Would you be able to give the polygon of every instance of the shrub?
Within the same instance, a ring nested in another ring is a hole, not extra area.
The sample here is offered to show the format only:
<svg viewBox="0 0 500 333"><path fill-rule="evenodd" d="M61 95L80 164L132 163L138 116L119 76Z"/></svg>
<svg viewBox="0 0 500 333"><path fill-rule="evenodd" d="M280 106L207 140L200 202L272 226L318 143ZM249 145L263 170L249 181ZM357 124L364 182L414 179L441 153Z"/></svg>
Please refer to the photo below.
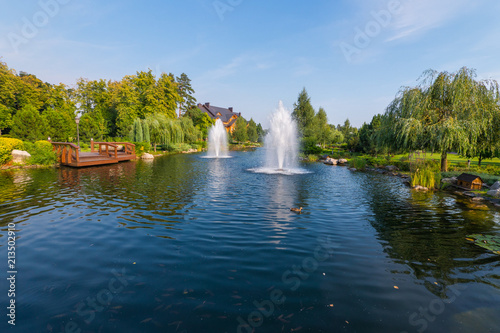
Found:
<svg viewBox="0 0 500 333"><path fill-rule="evenodd" d="M436 185L439 185L441 180L440 163L441 162L433 160L415 159L410 159L410 165L411 185L414 186L419 185L431 189L436 187Z"/></svg>
<svg viewBox="0 0 500 333"><path fill-rule="evenodd" d="M411 174L411 185L412 187L418 185L429 188L430 189L434 188L436 184L439 184L436 178L439 178L439 182L440 180L440 173L437 173L433 171L429 168L418 168L413 172ZM439 177L436 176L439 175Z"/></svg>
<svg viewBox="0 0 500 333"><path fill-rule="evenodd" d="M316 140L313 138L304 138L301 143L301 151L305 154L307 155L312 154L319 154L322 152L322 148L317 146L316 144Z"/></svg>
<svg viewBox="0 0 500 333"><path fill-rule="evenodd" d="M144 153L149 153L151 150L151 144L147 142L134 142L135 146L135 151L136 155L141 155Z"/></svg>
<svg viewBox="0 0 500 333"><path fill-rule="evenodd" d="M367 160L363 158L356 157L352 159L351 159L349 163L351 167L355 168L359 170L364 170L367 164Z"/></svg>
<svg viewBox="0 0 500 333"><path fill-rule="evenodd" d="M12 155L11 154L12 150L17 149L22 150L24 149L24 145L22 141L18 139L0 137L0 165L3 164L7 163L11 159Z"/></svg>
<svg viewBox="0 0 500 333"><path fill-rule="evenodd" d="M31 155L29 162L30 164L43 165L54 165L57 161L57 154L53 151L53 147L51 143L44 140L35 142L33 146L33 151L28 151Z"/></svg>
<svg viewBox="0 0 500 333"><path fill-rule="evenodd" d="M316 155L311 154L307 156L307 160L310 162L317 162L319 159L320 158Z"/></svg>
<svg viewBox="0 0 500 333"><path fill-rule="evenodd" d="M172 144L168 145L167 150L170 152L174 152L178 153L183 151L187 151L191 149L191 145L184 143L180 143L176 144Z"/></svg>

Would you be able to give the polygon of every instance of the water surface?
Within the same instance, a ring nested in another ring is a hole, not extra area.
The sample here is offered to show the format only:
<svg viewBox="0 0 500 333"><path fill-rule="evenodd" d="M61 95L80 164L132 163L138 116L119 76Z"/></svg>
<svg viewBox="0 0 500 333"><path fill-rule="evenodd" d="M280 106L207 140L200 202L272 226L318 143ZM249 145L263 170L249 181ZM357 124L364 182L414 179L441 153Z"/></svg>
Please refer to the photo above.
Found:
<svg viewBox="0 0 500 333"><path fill-rule="evenodd" d="M469 243L464 236L473 233L500 234L500 214L493 209L485 210L462 197L441 193L433 195L413 192L401 184L399 179L382 175L350 172L347 168L314 164L299 165L309 173L290 175L253 173L249 169L262 167L263 149L252 152L231 152L232 159L204 159L199 155L179 155L93 168L13 171L0 173L0 255L3 271L7 271L6 225L15 223L17 231L17 332L66 332L68 327L83 332L252 332L352 332L496 332L500 330L500 257ZM8 286L3 278L0 284L3 304ZM290 207L303 207L302 215L291 212ZM0 331L8 329L4 313Z"/></svg>

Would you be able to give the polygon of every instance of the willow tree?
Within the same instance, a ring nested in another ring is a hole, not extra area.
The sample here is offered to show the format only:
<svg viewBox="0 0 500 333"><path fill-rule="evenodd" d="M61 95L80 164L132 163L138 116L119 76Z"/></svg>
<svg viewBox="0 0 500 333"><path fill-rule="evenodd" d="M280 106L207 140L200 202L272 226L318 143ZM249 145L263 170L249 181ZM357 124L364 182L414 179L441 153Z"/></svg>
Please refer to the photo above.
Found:
<svg viewBox="0 0 500 333"><path fill-rule="evenodd" d="M418 150L428 150L441 153L441 171L447 171L447 153L453 150L463 155L473 154L477 151L479 142L484 133L488 133L492 123L498 119L499 109L499 87L497 82L493 80L485 80L477 81L475 71L464 67L455 73L428 71L424 72L420 84L416 87L408 87L402 88L393 102L389 105L383 118L383 124L379 133L380 137L379 144L387 145L393 149L405 151Z"/></svg>

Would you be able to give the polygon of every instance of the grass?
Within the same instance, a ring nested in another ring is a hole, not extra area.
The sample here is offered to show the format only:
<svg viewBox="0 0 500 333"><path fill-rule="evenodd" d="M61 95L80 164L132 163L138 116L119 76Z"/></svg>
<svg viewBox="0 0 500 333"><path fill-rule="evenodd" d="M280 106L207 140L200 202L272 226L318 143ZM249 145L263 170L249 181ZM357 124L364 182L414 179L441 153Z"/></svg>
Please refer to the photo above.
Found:
<svg viewBox="0 0 500 333"><path fill-rule="evenodd" d="M453 154L448 154L447 156L448 162L452 165L463 164L467 165L468 158L464 157L460 157L459 155ZM491 165L500 167L500 158L492 158L494 159L482 160L481 167ZM431 154L433 153L426 153L419 156L424 159L440 161L441 159L441 154L437 153ZM408 154L401 154L395 155L390 160L397 161L403 158L408 157ZM471 166L478 166L478 159L471 159Z"/></svg>

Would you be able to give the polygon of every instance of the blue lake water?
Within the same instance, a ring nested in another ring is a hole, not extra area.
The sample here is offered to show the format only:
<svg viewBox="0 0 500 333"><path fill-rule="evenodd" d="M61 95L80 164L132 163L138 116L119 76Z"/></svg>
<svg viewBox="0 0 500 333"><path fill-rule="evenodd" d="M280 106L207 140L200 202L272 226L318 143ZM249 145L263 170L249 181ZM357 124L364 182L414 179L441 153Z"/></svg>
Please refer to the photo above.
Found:
<svg viewBox="0 0 500 333"><path fill-rule="evenodd" d="M3 276L7 277L7 232L9 224L14 223L16 231L16 327L10 327L6 313L8 284L4 277L0 283L2 310L0 332L360 332L499 332L500 325L500 257L473 245L464 238L473 233L500 235L500 213L493 208L486 210L463 197L445 193L429 194L412 192L396 177L365 173L354 173L343 167L333 167L318 163L300 165L307 173L292 175L268 175L247 171L261 166L264 152L259 149L252 152L231 152L231 159L204 159L195 154L159 157L152 162L139 161L92 168L12 171L0 173L0 259ZM302 214L291 212L290 207L303 207Z"/></svg>

